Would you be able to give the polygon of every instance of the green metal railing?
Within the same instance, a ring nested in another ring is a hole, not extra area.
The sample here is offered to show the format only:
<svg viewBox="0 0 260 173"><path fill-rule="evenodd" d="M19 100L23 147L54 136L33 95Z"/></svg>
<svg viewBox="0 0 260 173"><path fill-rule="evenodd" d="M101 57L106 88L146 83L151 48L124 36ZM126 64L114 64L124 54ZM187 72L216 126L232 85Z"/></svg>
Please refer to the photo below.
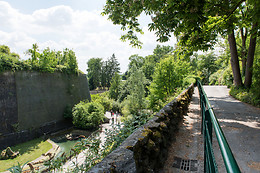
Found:
<svg viewBox="0 0 260 173"><path fill-rule="evenodd" d="M227 172L230 173L239 173L241 172L235 159L229 146L222 130L220 126L212 108L209 102L206 94L199 80L197 80L197 84L199 91L200 99L200 103L202 118L202 133L204 136L204 172L210 173L214 173L219 171L218 170L214 155L212 144L212 134L213 128L220 148Z"/></svg>

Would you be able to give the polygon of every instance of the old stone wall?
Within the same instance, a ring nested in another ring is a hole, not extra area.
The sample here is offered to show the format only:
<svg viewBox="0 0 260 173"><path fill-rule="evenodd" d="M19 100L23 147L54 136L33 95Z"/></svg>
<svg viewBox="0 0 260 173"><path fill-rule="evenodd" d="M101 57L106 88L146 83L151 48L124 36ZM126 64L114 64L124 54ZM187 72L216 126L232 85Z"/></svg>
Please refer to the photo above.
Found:
<svg viewBox="0 0 260 173"><path fill-rule="evenodd" d="M76 104L81 100L90 99L90 95L86 76L82 74L76 75L69 75L61 73L49 73L31 72L22 71L18 72L7 72L0 74L0 118L1 122L0 133L0 149L9 146L32 139L36 137L56 131L71 125L71 123L66 122L63 116L66 106L71 107ZM16 138L18 140L11 140Z"/></svg>
<svg viewBox="0 0 260 173"><path fill-rule="evenodd" d="M0 135L3 134L7 133L11 131L16 127L18 122L17 111L17 106L16 91L15 78L14 73L10 72L11 73L5 73L1 75L0 76Z"/></svg>
<svg viewBox="0 0 260 173"><path fill-rule="evenodd" d="M187 113L188 107L191 100L194 88L194 85L192 84L176 98L157 113L154 118L147 123L142 127L138 129L132 134L115 150L89 171L89 172L93 173L114 172L126 172L130 173L139 172L155 172L162 167L167 157L167 151L168 145L173 139L175 133L178 129L179 124L183 118L183 115Z"/></svg>

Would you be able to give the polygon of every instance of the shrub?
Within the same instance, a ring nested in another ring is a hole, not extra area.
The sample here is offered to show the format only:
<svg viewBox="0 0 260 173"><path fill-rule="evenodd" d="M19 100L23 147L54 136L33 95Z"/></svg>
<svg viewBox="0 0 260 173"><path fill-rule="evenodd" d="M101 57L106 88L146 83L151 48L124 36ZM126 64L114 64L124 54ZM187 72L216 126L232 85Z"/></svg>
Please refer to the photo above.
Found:
<svg viewBox="0 0 260 173"><path fill-rule="evenodd" d="M104 117L104 109L102 105L96 102L91 102L87 103L82 101L81 102L73 107L72 112L73 119L73 123L76 127L84 129L93 129L97 128L99 124L103 121Z"/></svg>
<svg viewBox="0 0 260 173"><path fill-rule="evenodd" d="M251 104L255 106L260 107L260 100L259 95L255 93L254 88L248 89L247 89L243 87L238 87L232 86L230 92L229 92L231 96L232 96L237 99L243 102Z"/></svg>
<svg viewBox="0 0 260 173"><path fill-rule="evenodd" d="M105 93L91 95L91 97L92 101L100 104L104 107L104 114L106 111L110 111L112 107L112 100L108 98L107 93L108 92L103 92Z"/></svg>
<svg viewBox="0 0 260 173"><path fill-rule="evenodd" d="M112 104L112 111L115 112L122 112L121 108L121 104L117 101L114 101L113 99Z"/></svg>
<svg viewBox="0 0 260 173"><path fill-rule="evenodd" d="M224 69L221 69L211 75L209 79L209 84L212 85L225 85L229 87L233 84L233 77L231 67L228 67Z"/></svg>

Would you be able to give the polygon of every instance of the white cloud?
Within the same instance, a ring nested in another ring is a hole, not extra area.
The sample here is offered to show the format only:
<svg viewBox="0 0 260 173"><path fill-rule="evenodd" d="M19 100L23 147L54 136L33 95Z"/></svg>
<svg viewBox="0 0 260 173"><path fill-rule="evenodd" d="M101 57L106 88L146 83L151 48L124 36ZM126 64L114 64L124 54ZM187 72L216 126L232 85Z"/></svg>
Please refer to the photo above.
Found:
<svg viewBox="0 0 260 173"><path fill-rule="evenodd" d="M133 54L137 54L144 56L151 54L156 45L156 39L153 33L148 32L147 26L144 28L145 34L139 37L144 44L142 49L133 48L126 42L122 42L119 40L122 33L119 26L114 26L112 22L108 21L106 16L101 16L99 11L83 11L75 10L68 6L61 5L45 9L40 9L36 10L31 14L24 14L13 8L6 1L0 1L0 21L1 25L0 32L0 44L5 44L9 46L11 50L20 54L24 58L26 58L23 53L32 46L33 43L38 43L40 50L49 47L56 50L61 50L65 48L73 49L75 51L78 61L80 69L84 72L86 72L86 63L91 57L109 58L114 52L121 65L121 71L123 72L127 69L128 57ZM166 44L174 45L174 41Z"/></svg>

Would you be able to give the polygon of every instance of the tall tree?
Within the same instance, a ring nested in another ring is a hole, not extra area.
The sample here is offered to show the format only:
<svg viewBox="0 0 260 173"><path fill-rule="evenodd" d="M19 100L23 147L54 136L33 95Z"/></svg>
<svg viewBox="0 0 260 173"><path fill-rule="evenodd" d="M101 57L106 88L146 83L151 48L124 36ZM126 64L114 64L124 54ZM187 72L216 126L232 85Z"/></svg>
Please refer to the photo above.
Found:
<svg viewBox="0 0 260 173"><path fill-rule="evenodd" d="M144 65L144 58L143 57L138 55L139 54L133 54L135 55L131 55L129 58L129 62L130 60L128 67L128 69L130 69L134 66L135 66L139 69L140 68Z"/></svg>
<svg viewBox="0 0 260 173"><path fill-rule="evenodd" d="M119 65L120 65L118 61L115 56L115 54L114 54L108 59L107 66L107 78L108 76L107 83L109 88L113 77L115 74L120 72L120 68Z"/></svg>
<svg viewBox="0 0 260 173"><path fill-rule="evenodd" d="M117 72L112 79L111 84L111 86L109 90L109 97L115 100L119 100L118 99L120 93L121 83L121 78L119 74Z"/></svg>
<svg viewBox="0 0 260 173"><path fill-rule="evenodd" d="M88 72L87 75L89 80L90 90L96 89L96 88L100 86L100 81L101 73L100 75L102 63L102 58L91 58L87 63L88 67L87 72Z"/></svg>
<svg viewBox="0 0 260 173"><path fill-rule="evenodd" d="M242 85L242 81L241 76L234 33L236 29L239 25L241 20L239 10L245 6L248 7L246 13L247 13L246 24L251 27L250 31L251 35L251 43L249 49L251 53L248 52L247 61L249 61L246 74L246 78L249 78L245 82L249 87L252 70L252 61L254 54L256 41L256 37L258 36L260 12L260 1L248 0L219 0L213 1L201 0L187 1L177 0L175 1L171 0L167 1L161 0L154 1L146 0L139 1L125 0L108 0L103 11L103 15L108 15L108 18L114 22L112 23L121 25L121 29L124 30L128 29L127 33L120 38L124 40L128 39L133 46L141 46L136 33L142 33L138 19L142 12L151 16L152 22L148 24L149 30L155 31L159 41L163 42L168 41L172 34L172 33L179 38L179 45L183 46L187 51L207 50L214 47L218 34L224 35L228 35L228 38L231 55L231 63L234 79L234 84L238 86Z"/></svg>
<svg viewBox="0 0 260 173"><path fill-rule="evenodd" d="M108 81L108 68L109 70L108 65L108 61L104 61L102 62L101 75L101 85L103 88L104 89L109 86Z"/></svg>
<svg viewBox="0 0 260 173"><path fill-rule="evenodd" d="M202 55L198 56L198 70L202 73L199 75L203 78L202 81L203 84L209 84L209 78L213 73L217 71L219 67L217 66L216 62L217 58L216 57L213 53L208 53L210 54Z"/></svg>
<svg viewBox="0 0 260 173"><path fill-rule="evenodd" d="M128 79L127 80L127 90L129 91L129 95L127 97L128 105L127 105L129 113L135 115L139 115L140 111L146 107L145 100L145 83L146 79L141 69L137 69L137 68L134 64L130 70L130 75Z"/></svg>
<svg viewBox="0 0 260 173"><path fill-rule="evenodd" d="M168 56L170 57L161 60L156 66L155 71L153 75L153 80L149 88L151 94L150 94L149 98L150 102L150 106L153 110L157 110L158 112L158 106L160 102L165 102L167 97L170 96L175 93L177 87L181 87L183 83L183 79L189 74L190 64L182 59L172 56Z"/></svg>

